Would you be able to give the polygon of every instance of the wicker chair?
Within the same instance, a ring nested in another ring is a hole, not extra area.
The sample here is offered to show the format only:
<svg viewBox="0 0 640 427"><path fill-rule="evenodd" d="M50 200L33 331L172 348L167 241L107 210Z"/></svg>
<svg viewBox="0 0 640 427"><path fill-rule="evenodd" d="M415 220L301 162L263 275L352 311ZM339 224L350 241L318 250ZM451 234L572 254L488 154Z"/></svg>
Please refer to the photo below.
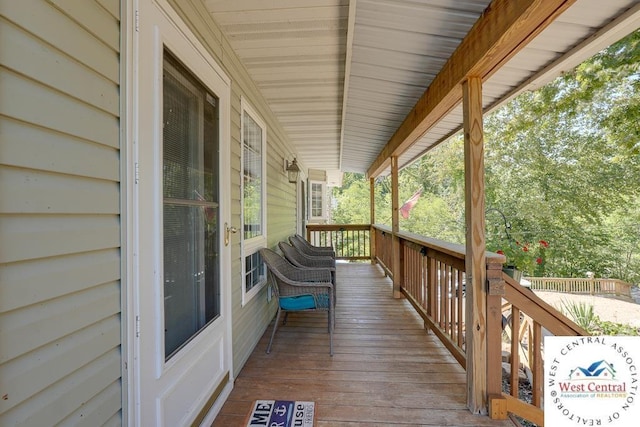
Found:
<svg viewBox="0 0 640 427"><path fill-rule="evenodd" d="M292 245L302 252L307 255L316 256L329 256L335 259L336 257L334 249L332 247L324 246L317 246L311 245L308 241L298 234L293 234L289 239Z"/></svg>
<svg viewBox="0 0 640 427"><path fill-rule="evenodd" d="M331 281L334 286L334 303L337 299L336 282L336 266L335 259L328 256L313 256L307 255L296 248L284 242L279 242L278 246L288 261L296 267L305 268L309 267L314 268L325 268L331 270Z"/></svg>
<svg viewBox="0 0 640 427"><path fill-rule="evenodd" d="M333 330L335 321L334 306L334 287L331 281L331 273L329 269L323 268L300 268L293 265L277 253L267 248L263 248L259 252L267 266L269 279L278 302L278 309L276 319L266 353L270 353L273 341L278 325L281 313L286 313L282 324L286 323L289 312L298 311L328 311L328 330L330 337L330 355L333 356Z"/></svg>
<svg viewBox="0 0 640 427"><path fill-rule="evenodd" d="M335 273L336 263L335 259L329 256L309 255L301 251L297 248L285 242L279 242L278 246L283 253L286 259L296 266L301 267L328 268Z"/></svg>

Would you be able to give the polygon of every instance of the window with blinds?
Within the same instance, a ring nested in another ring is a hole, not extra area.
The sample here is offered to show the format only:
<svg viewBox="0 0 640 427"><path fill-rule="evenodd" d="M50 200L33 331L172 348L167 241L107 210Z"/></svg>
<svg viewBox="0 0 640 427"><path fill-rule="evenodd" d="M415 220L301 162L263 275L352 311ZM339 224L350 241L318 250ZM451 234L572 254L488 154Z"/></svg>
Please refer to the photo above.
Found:
<svg viewBox="0 0 640 427"><path fill-rule="evenodd" d="M219 140L218 121L218 98L212 94L178 61L166 50L164 54L163 77L163 236L164 292L165 358L169 359L210 322L220 314L219 216L218 153Z"/></svg>
<svg viewBox="0 0 640 427"><path fill-rule="evenodd" d="M266 157L266 126L255 112L243 98L241 120L242 156L243 195L242 200L243 224L243 243L242 247L244 259L243 304L252 298L266 281L266 272L258 250L266 245Z"/></svg>
<svg viewBox="0 0 640 427"><path fill-rule="evenodd" d="M243 196L244 232L244 239L248 240L262 235L263 225L263 170L262 166L263 152L263 137L264 131L247 111L243 111L243 185L244 183Z"/></svg>

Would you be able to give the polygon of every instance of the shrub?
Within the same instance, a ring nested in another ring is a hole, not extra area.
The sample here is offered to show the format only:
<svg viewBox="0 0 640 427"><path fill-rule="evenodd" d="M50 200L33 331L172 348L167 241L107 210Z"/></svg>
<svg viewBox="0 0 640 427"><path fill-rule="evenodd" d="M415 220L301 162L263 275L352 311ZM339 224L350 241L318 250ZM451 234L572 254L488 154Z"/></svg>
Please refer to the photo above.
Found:
<svg viewBox="0 0 640 427"><path fill-rule="evenodd" d="M572 318L573 321L592 335L606 335L629 336L640 336L640 329L629 325L603 320L595 314L593 305L589 305L583 302L573 302L562 300L562 304L561 311L566 315Z"/></svg>
<svg viewBox="0 0 640 427"><path fill-rule="evenodd" d="M581 327L591 333L597 322L598 318L594 311L594 307L583 302L577 302L562 300L561 303L561 311L566 315L572 318L573 321Z"/></svg>

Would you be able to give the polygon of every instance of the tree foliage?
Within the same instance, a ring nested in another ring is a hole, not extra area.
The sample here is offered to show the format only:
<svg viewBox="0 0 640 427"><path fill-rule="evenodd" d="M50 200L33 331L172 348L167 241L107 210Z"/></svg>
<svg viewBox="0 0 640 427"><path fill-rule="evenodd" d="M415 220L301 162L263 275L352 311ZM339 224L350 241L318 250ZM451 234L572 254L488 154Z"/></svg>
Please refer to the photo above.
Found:
<svg viewBox="0 0 640 427"><path fill-rule="evenodd" d="M487 248L494 251L503 250L509 246L539 248L540 240L548 244L544 251L531 253L533 261L526 265L526 274L573 277L585 275L587 271L636 283L640 280L640 32L636 31L537 91L525 92L485 117L485 153ZM400 204L421 187L424 192L407 220L401 218L401 229L460 243L464 242L464 182L463 141L459 134L402 170L399 177ZM344 187L336 192L337 205L333 221L346 223L369 222L369 183L360 176L347 174ZM378 179L375 190L376 222L390 224L391 195L389 178Z"/></svg>

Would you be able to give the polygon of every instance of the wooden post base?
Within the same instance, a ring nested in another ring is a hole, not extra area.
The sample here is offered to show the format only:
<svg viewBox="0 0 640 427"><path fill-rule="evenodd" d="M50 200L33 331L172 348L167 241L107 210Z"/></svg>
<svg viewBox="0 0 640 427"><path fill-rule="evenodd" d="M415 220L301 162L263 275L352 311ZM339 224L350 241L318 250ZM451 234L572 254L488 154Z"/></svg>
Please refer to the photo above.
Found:
<svg viewBox="0 0 640 427"><path fill-rule="evenodd" d="M507 405L507 400L500 395L489 395L489 415L491 419L499 419L503 420L508 418Z"/></svg>

